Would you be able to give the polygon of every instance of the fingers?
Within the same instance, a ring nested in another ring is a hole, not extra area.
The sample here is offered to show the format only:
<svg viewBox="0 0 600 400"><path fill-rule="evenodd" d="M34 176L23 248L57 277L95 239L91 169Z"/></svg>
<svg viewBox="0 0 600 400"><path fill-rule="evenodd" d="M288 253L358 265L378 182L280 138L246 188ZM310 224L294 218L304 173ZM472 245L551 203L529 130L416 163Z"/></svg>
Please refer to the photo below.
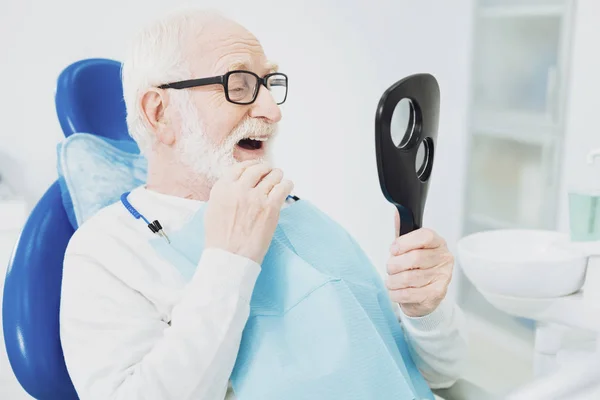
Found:
<svg viewBox="0 0 600 400"><path fill-rule="evenodd" d="M281 182L275 185L268 195L269 201L278 206L284 203L285 199L289 196L293 189L294 185L290 180L282 180Z"/></svg>
<svg viewBox="0 0 600 400"><path fill-rule="evenodd" d="M421 228L399 237L395 239L394 243L392 245L390 250L393 255L399 255L417 249L434 249L439 247L445 245L444 240L432 230L424 228Z"/></svg>
<svg viewBox="0 0 600 400"><path fill-rule="evenodd" d="M249 167L258 163L259 162L256 158L252 160L248 160L234 164L234 165L225 175L226 178L232 181L234 181L238 180L244 171Z"/></svg>
<svg viewBox="0 0 600 400"><path fill-rule="evenodd" d="M414 288L406 288L408 289L394 290L389 291L389 296L391 300L397 303L402 304L408 304L421 303L425 301L427 297L422 289Z"/></svg>
<svg viewBox="0 0 600 400"><path fill-rule="evenodd" d="M444 298L447 291L446 288L445 283L438 280L423 288L408 288L396 290L389 290L389 296L391 300L399 304L425 304L429 302L438 303L439 298Z"/></svg>
<svg viewBox="0 0 600 400"><path fill-rule="evenodd" d="M259 182L268 174L272 171L272 167L265 163L259 163L254 165L249 166L245 169L241 175L238 180L244 186L252 188L256 187Z"/></svg>
<svg viewBox="0 0 600 400"><path fill-rule="evenodd" d="M265 194L268 195L274 187L276 185L280 183L283 177L283 171L277 168L272 170L257 184L256 189Z"/></svg>
<svg viewBox="0 0 600 400"><path fill-rule="evenodd" d="M288 180L283 180L283 172L279 169L274 169L268 164L254 160L248 160L237 164L230 170L227 176L229 179L238 181L243 185L250 188L254 188L268 196L268 200L280 206L291 193L294 186L292 182Z"/></svg>
<svg viewBox="0 0 600 400"><path fill-rule="evenodd" d="M390 274L395 274L414 269L428 269L447 264L452 261L450 259L451 254L447 252L436 251L429 249L420 249L418 250L413 250L397 256L390 257L387 264L387 272Z"/></svg>
<svg viewBox="0 0 600 400"><path fill-rule="evenodd" d="M438 278L438 273L434 267L429 269L421 270L410 270L387 276L386 281L386 287L390 290L395 290L411 288L422 288L429 285Z"/></svg>

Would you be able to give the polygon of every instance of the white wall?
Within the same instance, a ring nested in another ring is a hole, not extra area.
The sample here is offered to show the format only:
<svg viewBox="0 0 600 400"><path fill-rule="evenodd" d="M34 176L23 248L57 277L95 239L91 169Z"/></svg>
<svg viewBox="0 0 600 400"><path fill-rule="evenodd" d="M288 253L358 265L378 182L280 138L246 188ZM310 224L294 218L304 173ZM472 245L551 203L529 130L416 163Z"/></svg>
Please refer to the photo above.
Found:
<svg viewBox="0 0 600 400"><path fill-rule="evenodd" d="M192 2L218 8L235 17L253 31L262 42L269 56L279 61L282 69L290 75L290 96L286 104L277 154L280 164L296 184L297 194L314 202L348 228L378 265L384 265L388 246L393 239L392 209L383 198L379 189L374 152L374 116L379 97L389 85L411 73L428 72L439 78L442 94L439 146L425 222L446 237L452 245L459 238L466 148L466 112L472 0L445 0L303 1L218 1ZM33 204L55 178L55 145L63 138L55 113L53 99L56 77L65 66L81 58L94 57L122 58L125 40L143 20L184 1L132 0L81 1L73 0L4 0L0 6L0 46L3 95L0 99L1 121L0 150L7 154L0 163L0 168L14 186Z"/></svg>

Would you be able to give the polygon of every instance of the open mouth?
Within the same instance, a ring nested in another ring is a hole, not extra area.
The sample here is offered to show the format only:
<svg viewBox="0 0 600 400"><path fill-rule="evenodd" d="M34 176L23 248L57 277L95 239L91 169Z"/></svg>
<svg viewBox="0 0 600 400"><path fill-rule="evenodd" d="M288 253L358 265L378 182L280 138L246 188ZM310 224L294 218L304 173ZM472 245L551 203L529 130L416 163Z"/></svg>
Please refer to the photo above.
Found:
<svg viewBox="0 0 600 400"><path fill-rule="evenodd" d="M267 138L268 137L265 137L261 138L248 138L240 140L237 145L241 148L247 150L260 150L263 146L264 142L266 142Z"/></svg>

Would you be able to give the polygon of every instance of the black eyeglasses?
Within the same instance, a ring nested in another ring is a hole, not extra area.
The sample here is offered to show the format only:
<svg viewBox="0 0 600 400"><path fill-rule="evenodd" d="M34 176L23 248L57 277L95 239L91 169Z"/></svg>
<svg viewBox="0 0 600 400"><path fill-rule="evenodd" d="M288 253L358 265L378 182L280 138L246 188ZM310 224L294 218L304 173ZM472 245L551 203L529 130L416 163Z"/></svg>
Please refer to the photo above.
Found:
<svg viewBox="0 0 600 400"><path fill-rule="evenodd" d="M224 87L225 94L228 101L235 104L246 105L253 103L256 99L260 88L260 84L264 85L271 93L276 103L279 105L284 103L287 97L288 81L288 77L282 73L270 73L261 78L256 74L250 71L235 70L220 76L196 79L185 80L161 85L157 88L166 89L182 89L210 85L219 84Z"/></svg>

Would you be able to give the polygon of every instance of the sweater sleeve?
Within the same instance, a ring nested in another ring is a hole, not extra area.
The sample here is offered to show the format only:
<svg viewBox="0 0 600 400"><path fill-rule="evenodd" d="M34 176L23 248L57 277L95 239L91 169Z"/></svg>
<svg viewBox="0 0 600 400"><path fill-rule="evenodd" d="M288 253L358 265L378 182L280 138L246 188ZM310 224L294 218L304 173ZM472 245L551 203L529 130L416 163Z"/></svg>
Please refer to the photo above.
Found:
<svg viewBox="0 0 600 400"><path fill-rule="evenodd" d="M250 298L261 267L251 260L218 249L208 249L203 252L196 273L185 289L180 300L173 308L171 321L163 321L150 301L110 273L109 269L84 255L69 254L65 256L60 317L61 340L67 368L80 398L104 400L223 399L236 358L243 330L248 318Z"/></svg>
<svg viewBox="0 0 600 400"><path fill-rule="evenodd" d="M398 305L397 313L409 344L409 348L416 365L432 389L437 389L450 387L460 378L464 368L467 356L467 343L466 326L462 310L447 297L440 304L431 314L417 318L406 316Z"/></svg>

